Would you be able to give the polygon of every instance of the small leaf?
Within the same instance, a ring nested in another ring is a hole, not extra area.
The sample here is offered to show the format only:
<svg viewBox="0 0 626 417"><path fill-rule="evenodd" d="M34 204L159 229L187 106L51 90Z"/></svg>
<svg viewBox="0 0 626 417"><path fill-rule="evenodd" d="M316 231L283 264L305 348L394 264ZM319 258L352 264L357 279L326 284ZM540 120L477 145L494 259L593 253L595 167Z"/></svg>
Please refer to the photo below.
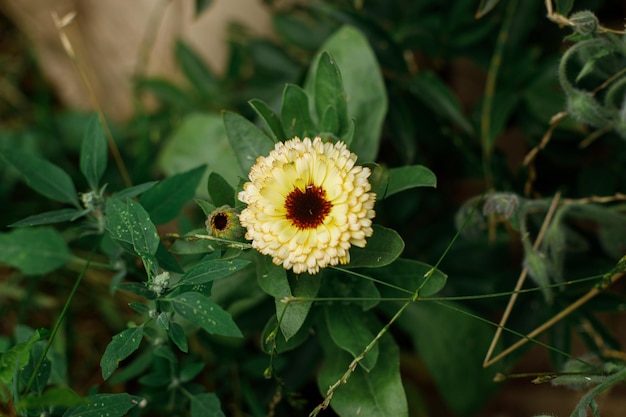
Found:
<svg viewBox="0 0 626 417"><path fill-rule="evenodd" d="M309 104L309 96L303 89L296 85L290 84L286 84L283 93L281 112L281 120L283 128L288 138L300 137L299 138L316 136L319 132L312 119Z"/></svg>
<svg viewBox="0 0 626 417"><path fill-rule="evenodd" d="M287 341L284 336L277 332L279 328L276 316L272 316L266 324L261 336L262 348L265 353L271 354L275 348L276 353L280 354L296 348L306 341L310 334L310 329L303 325L294 336Z"/></svg>
<svg viewBox="0 0 626 417"><path fill-rule="evenodd" d="M232 337L243 337L242 333L234 322L230 314L224 310L208 298L196 292L186 292L175 297L170 300L175 311L182 317L192 323L201 327L209 333L214 334Z"/></svg>
<svg viewBox="0 0 626 417"><path fill-rule="evenodd" d="M220 402L216 394L212 393L205 393L201 394L195 395L191 397L191 417L225 417L225 415L222 411Z"/></svg>
<svg viewBox="0 0 626 417"><path fill-rule="evenodd" d="M229 111L224 111L222 115L224 124L230 144L236 155L243 171L247 173L256 161L257 157L267 155L274 147L274 142L264 133L252 123L240 115Z"/></svg>
<svg viewBox="0 0 626 417"><path fill-rule="evenodd" d="M333 305L325 308L325 313L326 323L330 336L337 346L351 354L354 358L358 357L374 338L374 334L370 331L368 327L364 322L364 314L361 309L355 306L351 306ZM376 344L359 363L366 371L370 371L376 365L379 354L379 346Z"/></svg>
<svg viewBox="0 0 626 417"><path fill-rule="evenodd" d="M375 224L373 226L374 232L372 236L367 239L367 243L364 248L354 247L350 249L350 262L343 267L347 268L353 268L362 267L375 268L387 265L391 263L400 256L405 246L403 240L397 232L391 229Z"/></svg>
<svg viewBox="0 0 626 417"><path fill-rule="evenodd" d="M0 151L0 155L6 162L14 167L23 177L27 185L35 191L46 197L57 201L71 204L77 207L80 207L75 187L73 181L67 173L57 166L45 160L30 154L15 150L3 148Z"/></svg>
<svg viewBox="0 0 626 417"><path fill-rule="evenodd" d="M10 265L18 269L26 275L41 275L52 271L62 266L72 260L73 256L64 240L59 232L54 229L46 227L40 228L23 228L17 229L8 233L0 233L0 262Z"/></svg>
<svg viewBox="0 0 626 417"><path fill-rule="evenodd" d="M194 197L196 189L207 167L203 165L179 174L176 174L162 181L157 185L143 193L140 199L141 204L149 214L154 224L164 224L175 218L186 204Z"/></svg>
<svg viewBox="0 0 626 417"><path fill-rule="evenodd" d="M43 225L63 222L68 221L73 221L91 212L87 209L82 210L73 208L66 208L42 213L25 218L9 225L11 227L19 227Z"/></svg>
<svg viewBox="0 0 626 417"><path fill-rule="evenodd" d="M106 137L99 117L96 115L91 120L87 128L83 139L80 157L80 169L87 181L92 191L98 190L100 180L106 169L107 165L107 154L108 150Z"/></svg>
<svg viewBox="0 0 626 417"><path fill-rule="evenodd" d="M8 351L0 353L0 382L4 383L8 387L13 379L15 369L21 369L27 365L29 361L31 351L35 343L46 336L43 331L37 330L31 336L28 341L17 344L11 347Z"/></svg>
<svg viewBox="0 0 626 417"><path fill-rule="evenodd" d="M179 284L184 285L196 285L203 284L226 277L231 274L247 266L250 262L250 261L243 259L222 260L216 259L207 259L209 260L204 260L192 267L181 276Z"/></svg>
<svg viewBox="0 0 626 417"><path fill-rule="evenodd" d="M269 107L266 103L261 100L257 99L253 99L248 102L253 109L254 109L258 116L262 119L272 135L275 142L282 141L288 139L285 135L280 119L277 116Z"/></svg>
<svg viewBox="0 0 626 417"><path fill-rule="evenodd" d="M555 0L556 11L560 14L564 16L568 16L569 15L571 11L573 6L574 0Z"/></svg>
<svg viewBox="0 0 626 417"><path fill-rule="evenodd" d="M217 207L227 205L231 207L235 207L235 190L221 175L213 171L209 176L207 185L209 194L213 203Z"/></svg>
<svg viewBox="0 0 626 417"><path fill-rule="evenodd" d="M143 338L144 329L142 325L136 327L127 329L113 336L112 340L108 345L101 359L100 363L102 370L102 376L104 380L108 379L118 367L120 362L129 356L137 350Z"/></svg>
<svg viewBox="0 0 626 417"><path fill-rule="evenodd" d="M182 70L184 74L196 91L205 96L210 96L216 93L219 85L219 81L203 60L189 45L178 39L175 50L176 61Z"/></svg>
<svg viewBox="0 0 626 417"><path fill-rule="evenodd" d="M91 402L67 410L62 417L122 417L126 415L128 411L138 405L142 398L137 396L133 396L126 393L119 393L115 394L101 394L91 395L87 397Z"/></svg>
<svg viewBox="0 0 626 417"><path fill-rule="evenodd" d="M171 322L168 331L168 335L170 339L182 352L187 353L188 351L188 343L186 335L184 330L182 326L175 322Z"/></svg>
<svg viewBox="0 0 626 417"><path fill-rule="evenodd" d="M108 199L106 203L106 227L111 237L115 240L123 244L124 249L133 248L135 254L140 255L154 255L157 251L160 241L157 231L148 214L144 208L138 203L130 199L123 200L113 199Z"/></svg>
<svg viewBox="0 0 626 417"><path fill-rule="evenodd" d="M388 184L384 198L388 197L404 190L417 187L436 187L437 182L435 174L432 171L425 167L420 165L415 165L413 166L408 166L393 168L388 171Z"/></svg>

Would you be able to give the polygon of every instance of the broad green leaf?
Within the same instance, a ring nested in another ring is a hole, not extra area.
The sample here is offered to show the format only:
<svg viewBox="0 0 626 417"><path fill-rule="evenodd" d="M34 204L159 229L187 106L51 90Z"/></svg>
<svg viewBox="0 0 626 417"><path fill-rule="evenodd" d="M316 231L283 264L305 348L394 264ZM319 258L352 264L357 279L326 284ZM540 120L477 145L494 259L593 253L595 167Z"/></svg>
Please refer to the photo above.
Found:
<svg viewBox="0 0 626 417"><path fill-rule="evenodd" d="M115 240L122 244L125 249L131 249L138 255L154 255L157 251L160 241L157 231L148 214L144 208L138 203L131 199L127 199L123 201L118 199L107 199L106 206L106 227L111 237Z"/></svg>
<svg viewBox="0 0 626 417"><path fill-rule="evenodd" d="M207 185L209 194L213 203L217 207L227 205L231 207L235 207L235 190L221 175L216 172L212 172L209 176Z"/></svg>
<svg viewBox="0 0 626 417"><path fill-rule="evenodd" d="M420 357L424 362L434 379L439 391L450 408L458 415L473 415L493 394L499 387L493 380L497 372L501 371L502 366L498 365L485 369L481 365L493 335L493 328L481 321L453 309L459 309L471 313L459 305L452 303L444 304L418 301L407 308L397 322L400 328L407 332L413 340L416 348L420 353ZM387 313L394 314L395 310L391 309Z"/></svg>
<svg viewBox="0 0 626 417"><path fill-rule="evenodd" d="M214 393L204 393L191 396L191 417L225 417L225 415L222 411L219 399Z"/></svg>
<svg viewBox="0 0 626 417"><path fill-rule="evenodd" d="M310 103L310 99L306 91L296 85L290 84L286 84L283 93L281 112L281 120L283 128L288 139L297 137L301 138L308 137L314 138L319 132L319 131L311 117Z"/></svg>
<svg viewBox="0 0 626 417"><path fill-rule="evenodd" d="M366 38L360 31L353 27L345 26L336 32L324 43L310 68L305 84L305 90L313 95L315 91L317 62L323 53L327 52L333 57L334 61L341 72L345 93L348 98L347 106L348 118L356 120L356 129L353 140L350 146L351 151L357 154L360 161L365 162L375 161L378 152L382 128L387 109L387 96L381 71L375 55ZM341 120L341 111L337 112Z"/></svg>
<svg viewBox="0 0 626 417"><path fill-rule="evenodd" d="M143 193L140 199L141 204L149 214L154 224L164 224L175 218L186 204L194 197L196 189L206 170L206 166L203 165L179 174L174 175L165 179L155 186Z"/></svg>
<svg viewBox="0 0 626 417"><path fill-rule="evenodd" d="M500 1L501 0L481 0L477 10L475 14L475 18L479 19L481 18L490 12Z"/></svg>
<svg viewBox="0 0 626 417"><path fill-rule="evenodd" d="M196 91L205 96L215 94L219 85L219 80L207 66L200 56L187 44L181 40L177 40L175 50L176 61L184 74Z"/></svg>
<svg viewBox="0 0 626 417"><path fill-rule="evenodd" d="M132 186L130 187L115 193L111 195L111 198L115 198L123 200L127 198L133 198L139 195L153 187L159 182L157 181L152 181Z"/></svg>
<svg viewBox="0 0 626 417"><path fill-rule="evenodd" d="M320 274L314 275L303 274L290 281L286 270L280 266L274 265L269 257L265 256L257 263L257 275L259 285L263 291L275 298L276 314L280 323L280 328L285 340L288 341L295 335L302 326L308 315L312 302L300 302L288 304L281 302L286 297L297 296L311 298L316 296L320 285Z"/></svg>
<svg viewBox="0 0 626 417"><path fill-rule="evenodd" d="M87 209L84 210L72 208L66 208L42 213L25 218L9 225L11 227L20 227L42 225L57 223L68 221L72 221L89 213Z"/></svg>
<svg viewBox="0 0 626 417"><path fill-rule="evenodd" d="M432 171L425 167L420 165L413 165L389 169L388 174L388 183L384 197L385 198L407 189L418 187L436 187L437 182L436 177Z"/></svg>
<svg viewBox="0 0 626 417"><path fill-rule="evenodd" d="M350 304L358 305L364 312L376 306L380 301L380 293L376 285L373 281L348 273L337 271L332 274L331 278L324 279L323 293L322 297L327 296L342 298L351 299ZM325 271L325 277L327 276Z"/></svg>
<svg viewBox="0 0 626 417"><path fill-rule="evenodd" d="M13 378L14 373L16 368L21 369L27 365L29 361L32 348L36 342L47 336L47 333L40 330L36 330L29 339L28 341L16 344L7 351L0 354L0 381L8 386Z"/></svg>
<svg viewBox="0 0 626 417"><path fill-rule="evenodd" d="M207 164L208 170L200 182L201 186L198 190L204 198L206 190L205 186L209 171L218 172L231 184L235 184L244 173L239 164L235 153L229 142L222 118L218 113L193 113L184 117L174 131L167 139L158 157L158 166L169 176L186 171L191 167Z"/></svg>
<svg viewBox="0 0 626 417"><path fill-rule="evenodd" d="M288 139L285 135L281 121L278 117L270 108L266 103L261 100L257 99L253 99L248 102L255 111L260 118L261 118L272 135L275 142L282 141Z"/></svg>
<svg viewBox="0 0 626 417"><path fill-rule="evenodd" d="M48 161L33 155L12 149L2 148L0 151L0 155L3 159L20 173L28 186L42 195L56 201L67 203L80 207L75 187L73 181L67 173L57 166Z"/></svg>
<svg viewBox="0 0 626 417"><path fill-rule="evenodd" d="M159 244L155 256L156 259L160 268L169 271L181 274L185 272L184 271L176 259L163 243L164 242L159 242Z"/></svg>
<svg viewBox="0 0 626 417"><path fill-rule="evenodd" d="M222 260L218 259L210 259L206 260L203 260L192 267L181 276L179 284L184 285L195 285L202 284L226 277L231 274L247 266L250 262L250 261L243 259Z"/></svg>
<svg viewBox="0 0 626 417"><path fill-rule="evenodd" d="M371 192L375 193L378 199L384 199L386 195L389 181L389 170L384 166L374 163L367 163L363 166L370 168L371 172L370 176L368 180L371 185Z"/></svg>
<svg viewBox="0 0 626 417"><path fill-rule="evenodd" d="M378 417L408 417L408 409L406 397L400 376L398 348L390 334L385 334L379 341L379 356L385 360L378 360L375 366L368 372L362 367L357 367L345 384L341 384L335 392L330 405L341 416ZM318 386L322 395L325 395L328 388L342 377L353 359L351 355L340 349L328 341L329 336L321 336L326 357L318 376Z"/></svg>
<svg viewBox="0 0 626 417"><path fill-rule="evenodd" d="M461 129L468 134L472 134L474 130L471 124L463 113L458 99L445 83L434 73L424 69L411 79L408 89L412 93L427 106L440 116Z"/></svg>
<svg viewBox="0 0 626 417"><path fill-rule="evenodd" d="M317 66L315 78L315 83L313 88L315 108L323 131L333 133L337 136L341 136L344 131L348 129L347 98L344 89L340 71L336 63L332 57L328 52L323 51L317 60Z"/></svg>
<svg viewBox="0 0 626 417"><path fill-rule="evenodd" d="M274 147L274 143L268 136L252 123L239 114L228 111L224 111L222 114L223 121L229 141L243 171L247 174L251 167L259 156L266 156Z"/></svg>
<svg viewBox="0 0 626 417"><path fill-rule="evenodd" d="M144 329L142 325L136 327L127 329L113 336L112 341L108 344L102 357L100 363L102 371L102 376L104 380L108 379L118 367L120 362L125 359L137 350L143 338Z"/></svg>
<svg viewBox="0 0 626 417"><path fill-rule="evenodd" d="M199 205L206 217L207 216L208 217L212 212L216 210L216 206L206 201L198 199L193 200Z"/></svg>
<svg viewBox="0 0 626 417"><path fill-rule="evenodd" d="M126 393L119 393L115 394L98 394L87 396L90 402L67 410L62 417L122 417L127 415L128 411L138 405L142 398L137 396L133 396Z"/></svg>
<svg viewBox="0 0 626 417"><path fill-rule="evenodd" d="M407 259L399 258L389 265L379 268L368 270L367 274L412 292L418 291L418 297L424 297L431 296L439 292L444 287L448 276L441 271L423 262ZM398 291L385 286L380 286L383 297L406 297L407 293L399 293Z"/></svg>
<svg viewBox="0 0 626 417"><path fill-rule="evenodd" d="M30 395L20 398L18 405L18 409L29 409L55 407L73 407L82 404L88 403L89 399L82 397L69 388L67 387L52 387L40 395Z"/></svg>
<svg viewBox="0 0 626 417"><path fill-rule="evenodd" d="M99 183L107 167L107 156L108 151L107 142L103 127L97 114L91 120L87 128L83 139L80 157L80 168L92 191L98 191Z"/></svg>
<svg viewBox="0 0 626 417"><path fill-rule="evenodd" d="M375 335L372 333L364 321L366 317L361 309L355 306L337 304L332 306L327 306L324 311L327 325L330 336L337 346L351 354L355 358L359 356L373 339ZM377 343L358 364L369 372L376 365L379 354L379 348Z"/></svg>
<svg viewBox="0 0 626 417"><path fill-rule="evenodd" d="M19 378L24 386L28 383L33 375L36 365L44 353L44 342L34 344L30 353L30 359L27 365L20 370ZM41 363L41 365L38 369L37 373L33 379L30 388L31 391L39 394L42 393L49 381L52 370L51 361L46 356Z"/></svg>
<svg viewBox="0 0 626 417"><path fill-rule="evenodd" d="M353 246L350 250L350 262L343 267L347 268L354 268L361 267L376 268L390 264L399 257L404 249L404 242L398 233L391 229L375 224L373 226L373 235L367 239L367 245L363 248Z"/></svg>
<svg viewBox="0 0 626 417"><path fill-rule="evenodd" d="M170 339L182 352L187 353L188 351L188 343L186 335L183 327L175 322L171 322L168 331L168 335Z"/></svg>
<svg viewBox="0 0 626 417"><path fill-rule="evenodd" d="M18 269L26 275L41 275L52 271L62 266L72 260L73 256L60 233L53 228L45 227L39 228L20 228L7 233L0 233L0 262L10 265Z"/></svg>
<svg viewBox="0 0 626 417"><path fill-rule="evenodd" d="M196 292L186 292L175 297L170 300L175 311L182 317L194 324L201 327L210 334L214 334L232 337L243 337L239 329L232 319L231 315L208 298Z"/></svg>

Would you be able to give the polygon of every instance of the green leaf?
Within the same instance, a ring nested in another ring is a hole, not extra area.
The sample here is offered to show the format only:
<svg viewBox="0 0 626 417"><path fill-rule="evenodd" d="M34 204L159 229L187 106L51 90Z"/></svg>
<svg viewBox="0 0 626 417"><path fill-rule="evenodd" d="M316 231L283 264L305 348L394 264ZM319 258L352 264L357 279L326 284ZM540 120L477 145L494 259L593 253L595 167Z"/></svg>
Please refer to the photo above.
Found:
<svg viewBox="0 0 626 417"><path fill-rule="evenodd" d="M397 322L399 326L409 334L434 380L438 389L446 402L457 415L472 415L491 397L498 387L493 381L494 375L502 369L501 364L484 370L482 363L493 335L493 328L481 321L451 309L463 309L460 305L452 303L443 304L427 302L420 302L409 305ZM388 314L394 314L391 309Z"/></svg>
<svg viewBox="0 0 626 417"><path fill-rule="evenodd" d="M404 249L404 242L398 233L391 229L375 224L373 226L373 235L367 239L367 245L363 248L353 246L350 250L350 262L342 267L349 268L365 267L372 268L376 268L390 264L399 257Z"/></svg>
<svg viewBox="0 0 626 417"><path fill-rule="evenodd" d="M149 214L154 224L164 224L175 218L186 204L194 197L196 189L206 170L206 166L203 165L182 173L174 175L162 181L154 187L144 192L140 199L141 204Z"/></svg>
<svg viewBox="0 0 626 417"><path fill-rule="evenodd" d="M216 210L216 206L206 201L198 199L193 200L199 205L206 217L207 216L208 217L212 212Z"/></svg>
<svg viewBox="0 0 626 417"><path fill-rule="evenodd" d="M262 348L265 353L271 354L274 348L276 353L280 354L296 348L306 341L310 334L310 329L306 326L302 326L294 336L287 341L281 333L277 331L279 329L277 317L274 314L266 324L263 330L261 337Z"/></svg>
<svg viewBox="0 0 626 417"><path fill-rule="evenodd" d="M72 208L66 208L42 213L25 218L9 225L11 227L20 227L42 225L57 223L68 221L73 221L89 213L89 210L85 209L84 210Z"/></svg>
<svg viewBox="0 0 626 417"><path fill-rule="evenodd" d="M344 26L332 35L322 46L319 53L310 68L305 84L305 89L311 94L315 93L317 61L323 53L327 52L333 57L336 67L340 69L346 97L350 98L347 103L348 120L356 120L356 129L353 140L350 146L351 151L357 154L360 161L365 162L375 161L378 152L382 128L387 109L388 101L382 74L375 55L366 38L360 31L353 27ZM341 109L337 110L341 121Z"/></svg>
<svg viewBox="0 0 626 417"><path fill-rule="evenodd" d="M501 0L481 0L477 10L475 14L475 18L478 19L482 18L484 16L490 12L500 1Z"/></svg>
<svg viewBox="0 0 626 417"><path fill-rule="evenodd" d="M120 191L111 195L111 198L115 198L123 200L127 198L133 198L139 195L155 186L159 181L152 181L133 186Z"/></svg>
<svg viewBox="0 0 626 417"><path fill-rule="evenodd" d="M15 369L22 369L28 364L30 357L31 350L36 342L47 336L47 332L36 330L29 339L28 341L16 344L7 351L0 354L0 381L8 386L12 381Z"/></svg>
<svg viewBox="0 0 626 417"><path fill-rule="evenodd" d="M144 208L138 203L131 199L127 199L123 201L118 199L107 199L106 206L106 227L111 237L115 240L122 244L124 248L128 250L132 249L134 253L140 256L149 255L154 255L157 251L160 241L157 231L148 214Z"/></svg>
<svg viewBox="0 0 626 417"><path fill-rule="evenodd" d="M168 335L170 339L182 352L187 353L188 351L188 343L187 338L185 334L184 328L176 322L171 322L168 331Z"/></svg>
<svg viewBox="0 0 626 417"><path fill-rule="evenodd" d="M562 15L567 16L569 15L571 11L573 6L574 0L555 0L555 6L556 12L557 12Z"/></svg>
<svg viewBox="0 0 626 417"><path fill-rule="evenodd" d="M418 187L436 187L437 181L435 174L432 171L425 167L420 165L413 165L389 169L388 174L388 183L384 197L385 198L407 189Z"/></svg>
<svg viewBox="0 0 626 417"><path fill-rule="evenodd" d="M80 207L75 187L73 181L67 173L57 166L45 160L30 154L11 149L1 148L0 155L6 162L14 167L22 176L27 185L35 191L46 197L57 201L71 204L77 207Z"/></svg>
<svg viewBox="0 0 626 417"><path fill-rule="evenodd" d="M455 125L461 129L466 133L471 135L474 131L473 127L462 111L460 104L457 98L449 88L437 75L430 71L426 70L422 70L409 82L409 91L411 92L428 107L447 121Z"/></svg>
<svg viewBox="0 0 626 417"><path fill-rule="evenodd" d="M60 233L53 228L45 227L40 228L20 228L7 233L0 233L0 262L10 265L18 269L26 275L43 275L56 269L71 261L73 257Z"/></svg>
<svg viewBox="0 0 626 417"><path fill-rule="evenodd" d="M314 88L314 102L316 111L322 127L322 131L333 133L337 136L341 136L348 128L349 119L347 112L347 97L344 91L342 79L339 68L329 52L323 51L317 60L317 65Z"/></svg>
<svg viewBox="0 0 626 417"><path fill-rule="evenodd" d="M222 411L219 399L214 393L204 393L191 396L191 417L225 417L225 415Z"/></svg>
<svg viewBox="0 0 626 417"><path fill-rule="evenodd" d="M223 121L230 144L236 155L240 165L244 172L248 173L251 167L259 156L266 156L274 147L274 142L264 133L252 123L240 115L229 111L224 111L222 114Z"/></svg>
<svg viewBox="0 0 626 417"><path fill-rule="evenodd" d="M183 109L192 108L193 104L191 97L184 91L169 80L156 78L154 78L137 80L135 87L140 92L149 92L165 104Z"/></svg>
<svg viewBox="0 0 626 417"><path fill-rule="evenodd" d="M216 93L219 86L219 80L207 66L202 59L191 47L181 40L176 41L175 53L176 61L184 74L196 91L205 96L210 96Z"/></svg>
<svg viewBox="0 0 626 417"><path fill-rule="evenodd" d="M258 115L263 121L269 130L272 135L275 142L282 141L288 139L285 135L281 122L281 121L277 116L270 108L266 103L261 100L257 99L253 99L248 102Z"/></svg>
<svg viewBox="0 0 626 417"><path fill-rule="evenodd" d="M90 401L88 404L84 404L67 410L62 417L122 417L126 415L128 411L136 406L143 398L125 393L118 393L116 394L99 394L91 395L87 397Z"/></svg>
<svg viewBox="0 0 626 417"><path fill-rule="evenodd" d="M349 379L336 390L330 404L337 414L341 416L354 416L358 409L358 417L408 417L408 408L406 398L400 375L398 348L390 334L385 334L379 341L380 357L385 359L377 361L376 366L368 372L362 367L356 367ZM321 337L326 357L318 376L318 386L323 396L330 386L340 379L347 370L353 357L327 341L328 337Z"/></svg>
<svg viewBox="0 0 626 417"><path fill-rule="evenodd" d="M100 363L102 371L102 376L104 380L108 379L118 367L120 362L129 356L137 350L143 338L144 329L142 325L136 327L127 329L113 336L112 341L108 344L102 357Z"/></svg>
<svg viewBox="0 0 626 417"><path fill-rule="evenodd" d="M372 269L368 271L369 275L407 290L413 292L417 290L420 297L426 297L434 295L443 289L447 280L447 275L440 271L425 263L413 260L399 258L391 264L381 268ZM384 285L379 287L383 297L406 297L407 293L401 293Z"/></svg>
<svg viewBox="0 0 626 417"><path fill-rule="evenodd" d="M108 151L107 142L103 128L98 115L96 115L91 120L87 128L83 139L80 157L80 169L87 181L92 191L98 191L99 183L107 167L107 153Z"/></svg>
<svg viewBox="0 0 626 417"><path fill-rule="evenodd" d="M209 176L207 185L209 194L213 203L217 207L227 205L231 207L235 207L235 190L221 175L213 171Z"/></svg>
<svg viewBox="0 0 626 417"><path fill-rule="evenodd" d="M281 112L281 120L284 131L288 138L292 138L297 137L301 138L308 137L313 137L317 135L319 131L311 117L311 113L309 105L310 100L307 92L297 85L290 84L286 84L283 92Z"/></svg>
<svg viewBox="0 0 626 417"><path fill-rule="evenodd" d="M257 275L259 285L263 291L275 298L276 314L280 322L280 329L286 341L289 341L298 331L304 323L308 315L312 302L300 302L288 304L281 302L283 298L292 296L301 297L312 298L316 296L321 282L320 274L314 275L302 274L290 281L286 270L280 266L274 265L269 257L265 256L257 264Z"/></svg>
<svg viewBox="0 0 626 417"><path fill-rule="evenodd" d="M330 336L337 346L348 352L355 358L359 356L367 346L374 339L374 335L369 329L364 321L366 317L361 309L355 306L345 305L333 305L325 308L325 313L326 323ZM379 347L377 343L359 363L366 371L370 371L376 365L379 354Z"/></svg>
<svg viewBox="0 0 626 417"><path fill-rule="evenodd" d="M208 259L200 262L192 267L181 276L179 284L184 285L197 285L206 283L229 276L231 274L247 266L250 262L250 261L243 259L222 260L218 259Z"/></svg>
<svg viewBox="0 0 626 417"><path fill-rule="evenodd" d="M205 296L195 292L186 292L171 299L172 306L179 315L192 323L201 327L210 334L214 334L232 337L243 337L242 333L232 319L231 315Z"/></svg>
<svg viewBox="0 0 626 417"><path fill-rule="evenodd" d="M30 409L56 407L73 407L82 404L88 403L89 399L82 397L69 388L67 387L52 387L40 395L30 395L20 398L18 409Z"/></svg>

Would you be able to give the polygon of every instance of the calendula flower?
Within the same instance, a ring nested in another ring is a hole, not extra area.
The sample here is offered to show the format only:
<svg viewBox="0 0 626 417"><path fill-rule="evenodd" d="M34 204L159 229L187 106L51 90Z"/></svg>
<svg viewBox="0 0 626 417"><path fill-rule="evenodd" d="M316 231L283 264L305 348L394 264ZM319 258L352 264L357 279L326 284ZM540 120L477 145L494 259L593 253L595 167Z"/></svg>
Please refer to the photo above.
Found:
<svg viewBox="0 0 626 417"><path fill-rule="evenodd" d="M366 237L372 236L372 218L376 215L373 209L376 196L371 190L369 168L355 165L357 156L349 151L343 142L325 143L318 137L312 140L308 138L300 139L296 137L283 143L277 143L268 156L258 157L249 174L250 182L246 182L237 197L248 206L240 213L240 222L247 230L245 236L256 250L272 257L274 263L297 273L307 272L313 275L328 265L347 264L350 259L349 250L352 244L363 248L366 244Z"/></svg>
<svg viewBox="0 0 626 417"><path fill-rule="evenodd" d="M221 239L232 240L240 240L243 236L243 229L241 226L236 210L227 205L218 208L209 215L205 223L208 234Z"/></svg>

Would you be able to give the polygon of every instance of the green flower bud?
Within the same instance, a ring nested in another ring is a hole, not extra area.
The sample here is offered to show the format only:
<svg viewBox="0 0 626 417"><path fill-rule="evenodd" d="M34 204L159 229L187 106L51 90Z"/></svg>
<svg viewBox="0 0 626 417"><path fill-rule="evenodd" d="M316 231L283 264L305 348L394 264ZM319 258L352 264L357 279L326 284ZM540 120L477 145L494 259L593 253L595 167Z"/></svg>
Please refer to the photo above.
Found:
<svg viewBox="0 0 626 417"><path fill-rule="evenodd" d="M569 18L570 22L573 24L573 28L576 33L583 35L588 35L597 33L600 26L597 17L592 12L587 10L574 13Z"/></svg>
<svg viewBox="0 0 626 417"><path fill-rule="evenodd" d="M242 239L244 234L244 230L240 223L238 212L233 208L227 205L224 205L213 211L208 217L205 223L208 234L217 238L227 240L238 241Z"/></svg>

